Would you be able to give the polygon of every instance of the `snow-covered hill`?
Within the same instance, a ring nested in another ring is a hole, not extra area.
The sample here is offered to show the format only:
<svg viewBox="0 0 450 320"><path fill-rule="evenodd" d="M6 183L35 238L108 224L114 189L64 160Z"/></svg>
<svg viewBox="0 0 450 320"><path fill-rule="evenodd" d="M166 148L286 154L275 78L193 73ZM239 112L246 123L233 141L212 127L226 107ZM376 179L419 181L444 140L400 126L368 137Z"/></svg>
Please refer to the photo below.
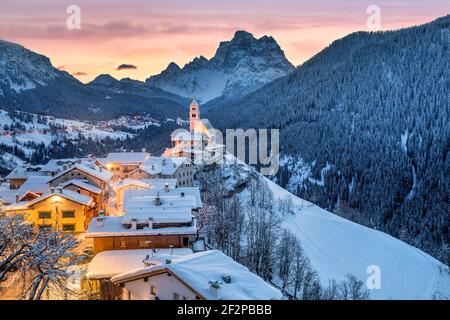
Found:
<svg viewBox="0 0 450 320"><path fill-rule="evenodd" d="M231 41L221 42L214 57L209 60L202 56L196 58L181 68L173 62L168 65L167 69L158 75L152 76L146 81L152 85L173 93L190 98L194 96L203 103L221 96L232 97L241 95L252 91L273 80L285 75L294 69L293 65L288 61L280 47L272 37L264 36L258 39L248 32L238 30Z"/></svg>
<svg viewBox="0 0 450 320"><path fill-rule="evenodd" d="M370 290L370 299L417 299L450 298L450 273L449 268L439 261L420 250L405 243L385 233L362 226L333 214L309 202L294 196L270 180L264 178L273 192L276 198L284 198L289 194L292 198L296 213L284 215L282 224L284 228L288 229L300 239L304 250L311 261L313 268L318 271L319 276L324 283L332 279L344 280L346 273L352 273L365 283L370 275L366 272L368 267L374 265L379 267L381 272L381 289Z"/></svg>
<svg viewBox="0 0 450 320"><path fill-rule="evenodd" d="M322 283L327 286L328 281L333 279L340 281L345 279L346 274L350 273L354 275L365 284L370 275L367 270L369 266L379 266L381 273L381 288L369 290L370 299L450 299L450 268L424 252L401 241L385 233L359 225L329 212L307 201L295 196L268 179L260 175L246 165L241 164L236 166L225 166L222 171L223 185L229 190L236 189L243 203L248 203L250 198L248 186L251 179L261 179L267 183L268 188L272 191L275 202L280 200L292 199L292 213L283 213L277 209L282 221L282 228L290 230L299 240L313 267L317 272Z"/></svg>
<svg viewBox="0 0 450 320"><path fill-rule="evenodd" d="M105 124L101 126L80 121L57 118L27 113L9 113L0 109L0 146L12 147L17 152L23 152L26 157L30 157L39 150L35 147L41 144L48 146L53 142L64 139L79 140L81 134L85 139L90 138L95 141L100 141L106 138L114 140L121 140L134 135L126 132L114 131ZM16 165L21 164L22 160L16 156L6 152L1 155L2 159L1 168L11 169Z"/></svg>
<svg viewBox="0 0 450 320"><path fill-rule="evenodd" d="M23 91L45 86L50 82L62 77L77 81L67 73L54 68L48 58L42 55L37 54L17 44L11 43L6 41L0 40L0 97L5 95L7 90L15 93L19 93Z"/></svg>

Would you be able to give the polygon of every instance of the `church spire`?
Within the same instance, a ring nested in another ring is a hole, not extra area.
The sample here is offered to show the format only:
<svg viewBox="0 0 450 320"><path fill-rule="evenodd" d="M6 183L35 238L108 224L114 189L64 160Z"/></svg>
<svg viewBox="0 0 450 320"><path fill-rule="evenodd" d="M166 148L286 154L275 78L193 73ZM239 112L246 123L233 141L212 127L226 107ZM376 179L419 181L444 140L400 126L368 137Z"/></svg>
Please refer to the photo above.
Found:
<svg viewBox="0 0 450 320"><path fill-rule="evenodd" d="M190 105L189 117L190 125L190 131L193 132L195 128L195 127L200 120L200 107L198 103L194 97Z"/></svg>

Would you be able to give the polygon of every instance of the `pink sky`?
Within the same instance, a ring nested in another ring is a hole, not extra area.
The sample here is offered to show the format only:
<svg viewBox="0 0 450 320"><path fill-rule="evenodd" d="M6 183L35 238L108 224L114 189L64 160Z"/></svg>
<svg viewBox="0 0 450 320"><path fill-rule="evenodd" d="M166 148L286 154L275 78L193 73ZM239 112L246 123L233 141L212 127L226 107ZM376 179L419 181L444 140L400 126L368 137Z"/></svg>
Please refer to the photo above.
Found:
<svg viewBox="0 0 450 320"><path fill-rule="evenodd" d="M32 50L50 57L54 66L63 68L85 83L102 73L108 73L117 78L129 77L142 80L161 71L172 61L182 66L196 56L203 55L209 59L213 56L220 41L230 40L236 30L246 30L258 37L268 34L275 38L293 64L299 65L335 40L355 31L366 30L367 10L368 5L378 5L381 10L381 30L389 30L427 22L450 13L448 0L411 1L403 0L384 1L350 0L339 1L325 0L308 1L298 0L230 0L226 1L196 0L168 0L164 1L140 0L119 1L115 0L57 0L0 0L0 39L19 43ZM73 3L81 8L81 30L67 30L66 25L66 8ZM120 64L131 64L138 68L116 70Z"/></svg>

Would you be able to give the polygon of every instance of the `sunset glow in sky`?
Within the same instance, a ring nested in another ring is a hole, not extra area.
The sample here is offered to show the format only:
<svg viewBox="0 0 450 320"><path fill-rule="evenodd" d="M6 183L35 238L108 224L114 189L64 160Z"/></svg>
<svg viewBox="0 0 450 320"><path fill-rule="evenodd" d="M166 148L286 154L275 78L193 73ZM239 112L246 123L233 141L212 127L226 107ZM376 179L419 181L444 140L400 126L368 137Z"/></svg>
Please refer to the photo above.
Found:
<svg viewBox="0 0 450 320"><path fill-rule="evenodd" d="M142 0L119 1L115 0L0 0L0 39L19 43L34 51L48 56L54 65L74 75L84 83L103 73L108 73L119 79L125 77L143 80L151 75L159 73L172 61L182 66L196 56L212 57L220 41L230 40L236 30L245 30L252 33L258 38L266 34L274 37L285 52L288 59L295 65L299 65L335 40L355 31L367 30L366 21L368 17L366 10L369 5L378 5L381 10L381 30L395 29L425 23L450 13L449 0L410 1L404 0L345 0L341 1L323 0L308 1L298 0L230 0L226 1L196 0L168 0L164 1ZM66 29L67 6L75 4L81 8L81 30ZM137 68L117 68L121 64L132 65Z"/></svg>

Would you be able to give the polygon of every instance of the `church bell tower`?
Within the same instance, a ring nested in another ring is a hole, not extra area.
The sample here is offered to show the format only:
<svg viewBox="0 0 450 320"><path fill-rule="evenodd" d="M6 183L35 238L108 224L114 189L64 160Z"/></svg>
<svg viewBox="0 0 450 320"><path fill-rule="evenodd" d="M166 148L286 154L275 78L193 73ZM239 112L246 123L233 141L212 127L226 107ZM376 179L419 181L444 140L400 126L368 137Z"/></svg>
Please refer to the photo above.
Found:
<svg viewBox="0 0 450 320"><path fill-rule="evenodd" d="M190 132L193 132L195 127L199 121L200 119L200 107L196 100L194 98L190 105L189 122L190 120Z"/></svg>

